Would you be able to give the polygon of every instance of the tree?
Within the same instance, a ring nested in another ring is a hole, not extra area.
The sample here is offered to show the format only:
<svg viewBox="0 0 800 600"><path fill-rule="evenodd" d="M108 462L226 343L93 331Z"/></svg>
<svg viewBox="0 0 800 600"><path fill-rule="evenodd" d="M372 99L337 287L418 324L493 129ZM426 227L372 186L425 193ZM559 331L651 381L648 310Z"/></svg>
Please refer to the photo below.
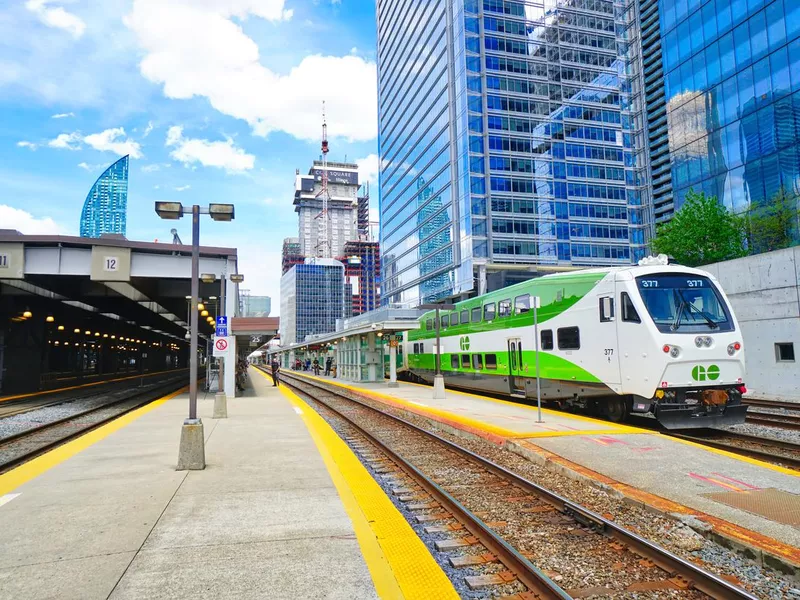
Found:
<svg viewBox="0 0 800 600"><path fill-rule="evenodd" d="M751 207L746 216L746 231L749 252L753 254L772 251L790 247L795 244L795 233L800 223L800 215L797 196L789 193L782 187L779 192L764 206Z"/></svg>
<svg viewBox="0 0 800 600"><path fill-rule="evenodd" d="M654 253L671 255L679 264L693 267L741 257L747 254L745 243L745 224L742 218L731 213L712 196L690 190L682 207L674 215L671 221L658 227L652 246Z"/></svg>

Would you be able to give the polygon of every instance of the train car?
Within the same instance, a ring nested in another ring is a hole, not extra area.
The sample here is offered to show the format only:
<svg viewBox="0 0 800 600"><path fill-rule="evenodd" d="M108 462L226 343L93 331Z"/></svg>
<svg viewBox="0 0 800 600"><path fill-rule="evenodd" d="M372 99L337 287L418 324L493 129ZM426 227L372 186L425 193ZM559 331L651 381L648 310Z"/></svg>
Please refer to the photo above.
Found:
<svg viewBox="0 0 800 600"><path fill-rule="evenodd" d="M709 273L652 259L651 263L628 267L593 269L548 275L455 304L456 310L440 312L441 370L447 385L526 399L536 398L536 353L538 328L538 358L542 400L599 414L619 423L633 413L652 416L668 428L691 428L743 423L747 410L740 400L746 391L744 353L741 331L723 290ZM423 315L420 329L407 332L404 355L410 375L431 384L435 373L436 318L434 310ZM539 298L538 327L534 325L533 303Z"/></svg>

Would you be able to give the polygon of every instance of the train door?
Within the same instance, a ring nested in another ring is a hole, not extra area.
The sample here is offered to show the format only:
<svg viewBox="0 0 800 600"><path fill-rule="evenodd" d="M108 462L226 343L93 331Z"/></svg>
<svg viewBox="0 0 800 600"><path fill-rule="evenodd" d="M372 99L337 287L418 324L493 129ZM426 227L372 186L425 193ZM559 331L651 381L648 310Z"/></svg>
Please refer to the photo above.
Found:
<svg viewBox="0 0 800 600"><path fill-rule="evenodd" d="M591 348L590 360L593 365L593 371L596 376L614 390L618 391L620 382L619 351L618 337L616 326L618 319L618 305L615 299L613 280L599 289L596 321L597 323L596 336L589 340L587 346L595 346Z"/></svg>
<svg viewBox="0 0 800 600"><path fill-rule="evenodd" d="M515 396L525 396L524 364L523 361L523 346L521 338L508 338L508 355L509 373L510 393Z"/></svg>

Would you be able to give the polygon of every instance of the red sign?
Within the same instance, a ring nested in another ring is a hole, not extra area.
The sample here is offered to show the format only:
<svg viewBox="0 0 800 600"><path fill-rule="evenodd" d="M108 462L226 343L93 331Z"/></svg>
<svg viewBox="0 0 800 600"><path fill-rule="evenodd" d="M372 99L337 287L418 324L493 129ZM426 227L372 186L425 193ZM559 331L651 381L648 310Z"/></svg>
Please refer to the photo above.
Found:
<svg viewBox="0 0 800 600"><path fill-rule="evenodd" d="M224 339L219 339L215 341L215 346L218 351L222 352L226 351L228 346L228 342Z"/></svg>

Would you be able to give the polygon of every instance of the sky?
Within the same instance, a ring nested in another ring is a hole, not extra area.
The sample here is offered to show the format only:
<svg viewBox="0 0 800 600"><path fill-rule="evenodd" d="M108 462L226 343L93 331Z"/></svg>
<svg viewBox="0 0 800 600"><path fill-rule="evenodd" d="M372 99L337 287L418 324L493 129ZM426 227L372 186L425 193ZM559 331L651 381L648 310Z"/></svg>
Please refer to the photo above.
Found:
<svg viewBox="0 0 800 600"><path fill-rule="evenodd" d="M134 240L171 242L170 228L176 227L184 243L191 243L190 220L162 221L154 212L154 201L164 200L203 205L213 202L235 203L236 217L232 223L201 222L201 245L238 248L240 271L251 294L272 296L273 315L278 312L282 238L297 235L297 216L292 205L296 168L305 173L319 156L323 100L326 107L330 147L329 159L359 162L362 180L377 181L377 98L374 0L1 0L0 5L0 229L16 229L24 233L78 235L81 209L89 189L105 168L121 156L130 155L127 237Z"/></svg>

